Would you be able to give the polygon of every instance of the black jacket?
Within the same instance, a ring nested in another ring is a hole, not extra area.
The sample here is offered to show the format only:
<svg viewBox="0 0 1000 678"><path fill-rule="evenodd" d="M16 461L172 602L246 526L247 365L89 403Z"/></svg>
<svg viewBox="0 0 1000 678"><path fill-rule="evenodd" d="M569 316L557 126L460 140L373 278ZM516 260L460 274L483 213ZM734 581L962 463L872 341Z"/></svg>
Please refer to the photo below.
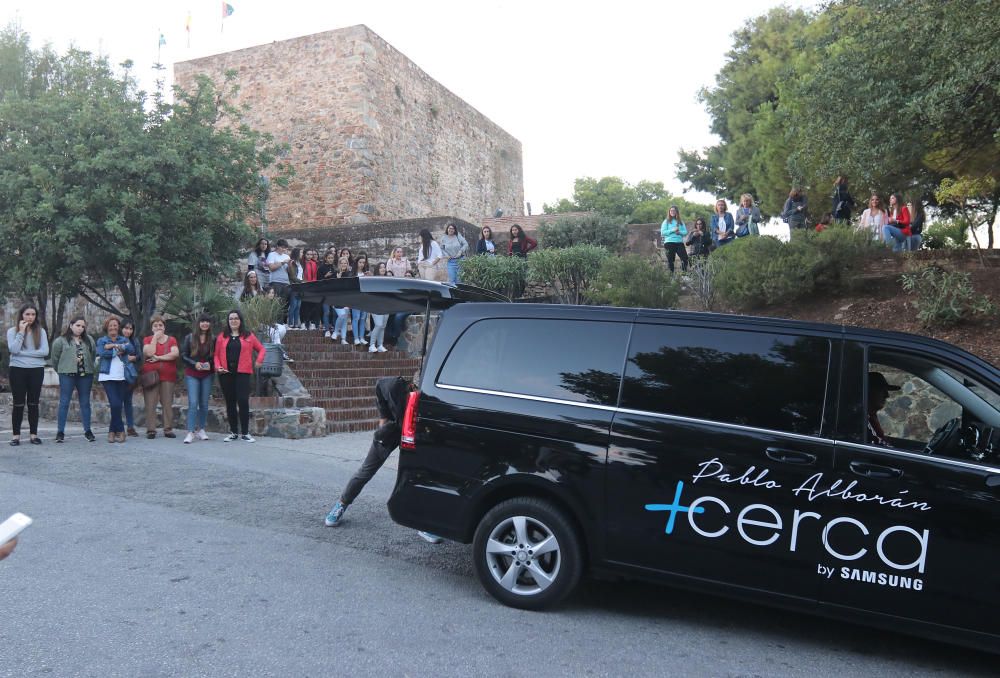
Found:
<svg viewBox="0 0 1000 678"><path fill-rule="evenodd" d="M851 212L856 204L849 192L846 185L842 184L836 184L832 198L831 213L835 219L842 220L849 220L851 216Z"/></svg>

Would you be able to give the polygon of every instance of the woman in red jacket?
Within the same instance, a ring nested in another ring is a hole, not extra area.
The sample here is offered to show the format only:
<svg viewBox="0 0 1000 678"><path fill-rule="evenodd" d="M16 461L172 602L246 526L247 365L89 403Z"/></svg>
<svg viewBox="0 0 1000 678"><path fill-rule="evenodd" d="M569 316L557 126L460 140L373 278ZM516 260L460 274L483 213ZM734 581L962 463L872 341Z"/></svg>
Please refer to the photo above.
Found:
<svg viewBox="0 0 1000 678"><path fill-rule="evenodd" d="M226 402L227 418L231 433L222 441L229 442L242 438L246 442L256 442L249 432L249 417L250 377L253 373L255 351L257 353L256 366L260 367L263 362L266 351L255 335L247 329L242 314L238 309L228 313L227 328L216 338L214 359L215 369L219 376L219 382Z"/></svg>
<svg viewBox="0 0 1000 678"><path fill-rule="evenodd" d="M888 216L888 223L883 228L883 241L887 244L892 244L894 253L903 250L911 234L910 223L910 215L907 207L900 200L898 194L894 194L889 197Z"/></svg>
<svg viewBox="0 0 1000 678"><path fill-rule="evenodd" d="M515 224L511 226L509 233L510 239L508 246L508 255L526 258L528 253L537 248L537 241L527 236L519 224Z"/></svg>

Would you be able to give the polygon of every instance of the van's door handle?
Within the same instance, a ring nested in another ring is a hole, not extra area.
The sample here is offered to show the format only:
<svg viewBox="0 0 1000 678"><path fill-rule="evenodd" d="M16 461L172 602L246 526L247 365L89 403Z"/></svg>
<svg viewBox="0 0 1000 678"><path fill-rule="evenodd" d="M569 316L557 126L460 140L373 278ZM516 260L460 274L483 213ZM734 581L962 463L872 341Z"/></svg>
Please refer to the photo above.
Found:
<svg viewBox="0 0 1000 678"><path fill-rule="evenodd" d="M866 477L876 479L889 479L898 478L903 475L903 471L900 469L854 461L849 466L852 473Z"/></svg>
<svg viewBox="0 0 1000 678"><path fill-rule="evenodd" d="M766 450L766 456L770 459L777 462L801 465L814 465L817 459L816 455L795 450L786 449L775 447L768 447Z"/></svg>

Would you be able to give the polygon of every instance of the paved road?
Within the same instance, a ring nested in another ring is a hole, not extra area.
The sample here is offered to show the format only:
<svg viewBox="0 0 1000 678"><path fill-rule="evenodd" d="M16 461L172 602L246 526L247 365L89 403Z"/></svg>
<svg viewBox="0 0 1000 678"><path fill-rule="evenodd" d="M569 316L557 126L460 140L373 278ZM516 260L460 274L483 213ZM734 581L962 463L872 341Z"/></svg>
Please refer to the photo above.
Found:
<svg viewBox="0 0 1000 678"><path fill-rule="evenodd" d="M366 489L339 529L324 528L321 517L366 450L367 434L345 434L307 441L260 439L256 444L211 442L183 445L179 440L130 438L126 445L88 444L76 429L65 444L54 445L49 422L44 446L8 447L0 430L0 518L19 509L36 519L12 557L0 564L0 676L525 676L830 676L997 675L995 656L830 621L643 584L587 583L569 603L552 613L528 613L498 606L483 592L471 572L468 545L428 545L389 520L384 507L395 473L386 470Z"/></svg>

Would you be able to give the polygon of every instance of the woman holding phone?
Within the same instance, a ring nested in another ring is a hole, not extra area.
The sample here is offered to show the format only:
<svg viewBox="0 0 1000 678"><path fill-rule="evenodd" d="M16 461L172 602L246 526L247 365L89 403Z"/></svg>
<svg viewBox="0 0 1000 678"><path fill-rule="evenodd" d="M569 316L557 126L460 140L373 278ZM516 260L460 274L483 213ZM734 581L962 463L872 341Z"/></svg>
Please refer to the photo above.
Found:
<svg viewBox="0 0 1000 678"><path fill-rule="evenodd" d="M108 439L110 443L125 443L126 437L122 413L124 399L128 393L129 386L125 377L125 363L130 355L135 355L134 344L120 335L121 320L117 316L111 315L105 321L103 327L104 335L97 342L97 354L100 362L98 380L105 390L111 412Z"/></svg>

